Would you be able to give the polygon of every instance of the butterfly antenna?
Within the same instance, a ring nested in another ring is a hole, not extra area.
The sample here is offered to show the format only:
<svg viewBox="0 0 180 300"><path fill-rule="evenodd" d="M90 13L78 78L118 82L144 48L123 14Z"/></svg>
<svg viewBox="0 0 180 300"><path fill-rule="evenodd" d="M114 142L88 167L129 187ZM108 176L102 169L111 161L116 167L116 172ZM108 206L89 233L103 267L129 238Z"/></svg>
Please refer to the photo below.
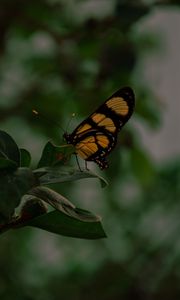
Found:
<svg viewBox="0 0 180 300"><path fill-rule="evenodd" d="M36 109L32 109L32 113L38 117L40 117L44 119L45 121L51 125L53 124L57 127L59 128L64 132L65 132L64 128L57 122L48 118L41 113L37 110Z"/></svg>
<svg viewBox="0 0 180 300"><path fill-rule="evenodd" d="M66 133L71 123L73 118L74 118L76 114L74 113L72 113L71 117L68 122L66 126Z"/></svg>

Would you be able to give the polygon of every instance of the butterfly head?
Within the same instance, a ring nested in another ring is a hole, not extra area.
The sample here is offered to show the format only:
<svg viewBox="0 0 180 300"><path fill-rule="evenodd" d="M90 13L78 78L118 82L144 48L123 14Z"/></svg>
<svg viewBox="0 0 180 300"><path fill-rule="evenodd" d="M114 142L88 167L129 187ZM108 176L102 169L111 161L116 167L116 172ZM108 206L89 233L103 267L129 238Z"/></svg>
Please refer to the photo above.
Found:
<svg viewBox="0 0 180 300"><path fill-rule="evenodd" d="M68 143L66 144L71 144L72 143L71 139L71 135L66 132L63 134L63 139Z"/></svg>

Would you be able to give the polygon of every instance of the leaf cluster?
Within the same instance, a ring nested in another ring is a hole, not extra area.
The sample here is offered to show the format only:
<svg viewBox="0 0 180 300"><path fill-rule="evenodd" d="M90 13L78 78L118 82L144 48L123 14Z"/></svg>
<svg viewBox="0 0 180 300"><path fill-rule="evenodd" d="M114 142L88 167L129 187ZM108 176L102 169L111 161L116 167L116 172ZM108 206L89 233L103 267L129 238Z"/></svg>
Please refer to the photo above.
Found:
<svg viewBox="0 0 180 300"><path fill-rule="evenodd" d="M51 232L67 236L90 239L102 238L106 236L100 222L101 218L86 210L78 208L63 196L46 186L55 183L69 182L85 178L98 178L101 182L104 187L107 183L103 178L89 171L84 172L65 166L65 163L73 152L73 147L65 145L55 146L49 141L45 146L41 157L36 169L32 170L30 167L31 157L29 152L24 149L19 149L16 143L10 135L3 131L0 131L0 222L0 233L10 229L15 229L27 226L37 227ZM51 206L51 212L49 209Z"/></svg>

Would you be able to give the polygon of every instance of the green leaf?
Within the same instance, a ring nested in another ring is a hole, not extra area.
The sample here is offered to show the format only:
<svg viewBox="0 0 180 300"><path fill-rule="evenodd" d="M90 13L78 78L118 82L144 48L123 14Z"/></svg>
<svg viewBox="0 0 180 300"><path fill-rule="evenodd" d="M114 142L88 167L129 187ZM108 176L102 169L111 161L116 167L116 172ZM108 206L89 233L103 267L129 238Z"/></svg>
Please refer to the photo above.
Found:
<svg viewBox="0 0 180 300"><path fill-rule="evenodd" d="M28 221L41 215L47 213L47 207L44 202L39 199L35 198L32 196L26 196L26 201L22 207L19 215L15 215L8 221L1 217L1 213L0 216L0 234L10 229L14 229L24 227Z"/></svg>
<svg viewBox="0 0 180 300"><path fill-rule="evenodd" d="M31 162L31 156L29 152L25 149L20 149L20 158L21 156L20 165L22 167L29 167Z"/></svg>
<svg viewBox="0 0 180 300"><path fill-rule="evenodd" d="M4 170L9 170L7 171L12 170L18 169L17 168L17 164L13 161L8 159L2 158L0 156L0 170L1 172L4 168Z"/></svg>
<svg viewBox="0 0 180 300"><path fill-rule="evenodd" d="M23 167L25 168L18 168L18 169L14 174L14 182L18 188L19 190L20 195L22 196L28 192L29 190L33 188L33 187L38 185L38 181L37 183L36 178L31 170L32 169L27 168Z"/></svg>
<svg viewBox="0 0 180 300"><path fill-rule="evenodd" d="M0 131L0 156L7 159L14 161L17 165L18 166L20 166L20 153L19 149L17 145L10 135L5 132L1 130Z"/></svg>
<svg viewBox="0 0 180 300"><path fill-rule="evenodd" d="M85 170L85 171L76 170L72 168L68 167L46 167L48 168L44 168L36 169L34 172L37 176L40 175L39 178L40 183L44 185L46 184L59 183L63 182L72 181L78 180L86 178L95 178L99 179L102 187L104 187L108 185L108 182L102 177L95 173L94 172Z"/></svg>
<svg viewBox="0 0 180 300"><path fill-rule="evenodd" d="M94 222L101 221L101 217L97 215L95 215L92 213L86 210L79 208L76 207L74 210L75 213L71 216L73 216L82 221L89 222Z"/></svg>
<svg viewBox="0 0 180 300"><path fill-rule="evenodd" d="M46 187L42 187L40 186L34 188L28 192L28 194L45 201L47 203L54 207L56 209L68 215L69 216L73 217L82 221L91 222L95 222L100 221L101 218L98 216L84 210L80 210L75 207L75 205L70 202L70 201L60 194Z"/></svg>
<svg viewBox="0 0 180 300"><path fill-rule="evenodd" d="M28 192L28 190L35 186L35 178L31 170L26 168L19 168L16 172L12 173L9 173L1 171L0 174L0 214L3 216L4 220L9 221L13 215L16 207L20 204L21 198L22 196Z"/></svg>
<svg viewBox="0 0 180 300"><path fill-rule="evenodd" d="M19 225L20 225L26 221L36 217L40 215L48 212L48 208L45 202L41 200L40 199L30 195L26 195L25 200L26 198L26 200L21 208L19 216L16 220L16 224Z"/></svg>
<svg viewBox="0 0 180 300"><path fill-rule="evenodd" d="M52 166L59 164L63 164L68 160L70 156L74 151L73 147L70 145L57 146L50 142L48 142L45 146L43 150L42 155L38 164L38 168Z"/></svg>
<svg viewBox="0 0 180 300"><path fill-rule="evenodd" d="M1 174L0 179L0 200L1 198L0 205L0 213L2 217L3 217L5 221L9 221L13 215L14 213L15 208L19 205L20 201L20 195L17 187L15 183L14 182L14 176L11 174Z"/></svg>
<svg viewBox="0 0 180 300"><path fill-rule="evenodd" d="M46 230L47 231L61 235L66 236L85 239L96 239L103 238L107 237L100 222L86 222L70 217L67 215L59 211L53 211L51 212L43 215L33 219L25 224L27 225L25 226L31 226Z"/></svg>

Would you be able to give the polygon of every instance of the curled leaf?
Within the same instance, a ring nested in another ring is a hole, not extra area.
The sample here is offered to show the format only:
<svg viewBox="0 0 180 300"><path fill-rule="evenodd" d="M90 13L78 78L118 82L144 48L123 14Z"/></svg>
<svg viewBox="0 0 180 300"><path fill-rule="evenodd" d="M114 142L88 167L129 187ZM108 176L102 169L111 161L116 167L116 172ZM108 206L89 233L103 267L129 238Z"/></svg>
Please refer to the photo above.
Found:
<svg viewBox="0 0 180 300"><path fill-rule="evenodd" d="M44 201L52 206L59 211L60 211L65 214L76 219L86 222L96 222L100 221L100 217L89 212L81 209L76 208L75 205L70 202L70 201L60 194L46 187L42 187L40 186L34 188L27 193L30 195L32 195Z"/></svg>
<svg viewBox="0 0 180 300"><path fill-rule="evenodd" d="M99 179L102 187L104 187L108 185L108 182L104 178L97 174L91 171L86 171L88 170L82 171L78 170L68 167L64 167L60 166L62 167L48 167L37 169L33 172L39 177L39 180L42 185L56 183L72 181L88 178L95 178Z"/></svg>

